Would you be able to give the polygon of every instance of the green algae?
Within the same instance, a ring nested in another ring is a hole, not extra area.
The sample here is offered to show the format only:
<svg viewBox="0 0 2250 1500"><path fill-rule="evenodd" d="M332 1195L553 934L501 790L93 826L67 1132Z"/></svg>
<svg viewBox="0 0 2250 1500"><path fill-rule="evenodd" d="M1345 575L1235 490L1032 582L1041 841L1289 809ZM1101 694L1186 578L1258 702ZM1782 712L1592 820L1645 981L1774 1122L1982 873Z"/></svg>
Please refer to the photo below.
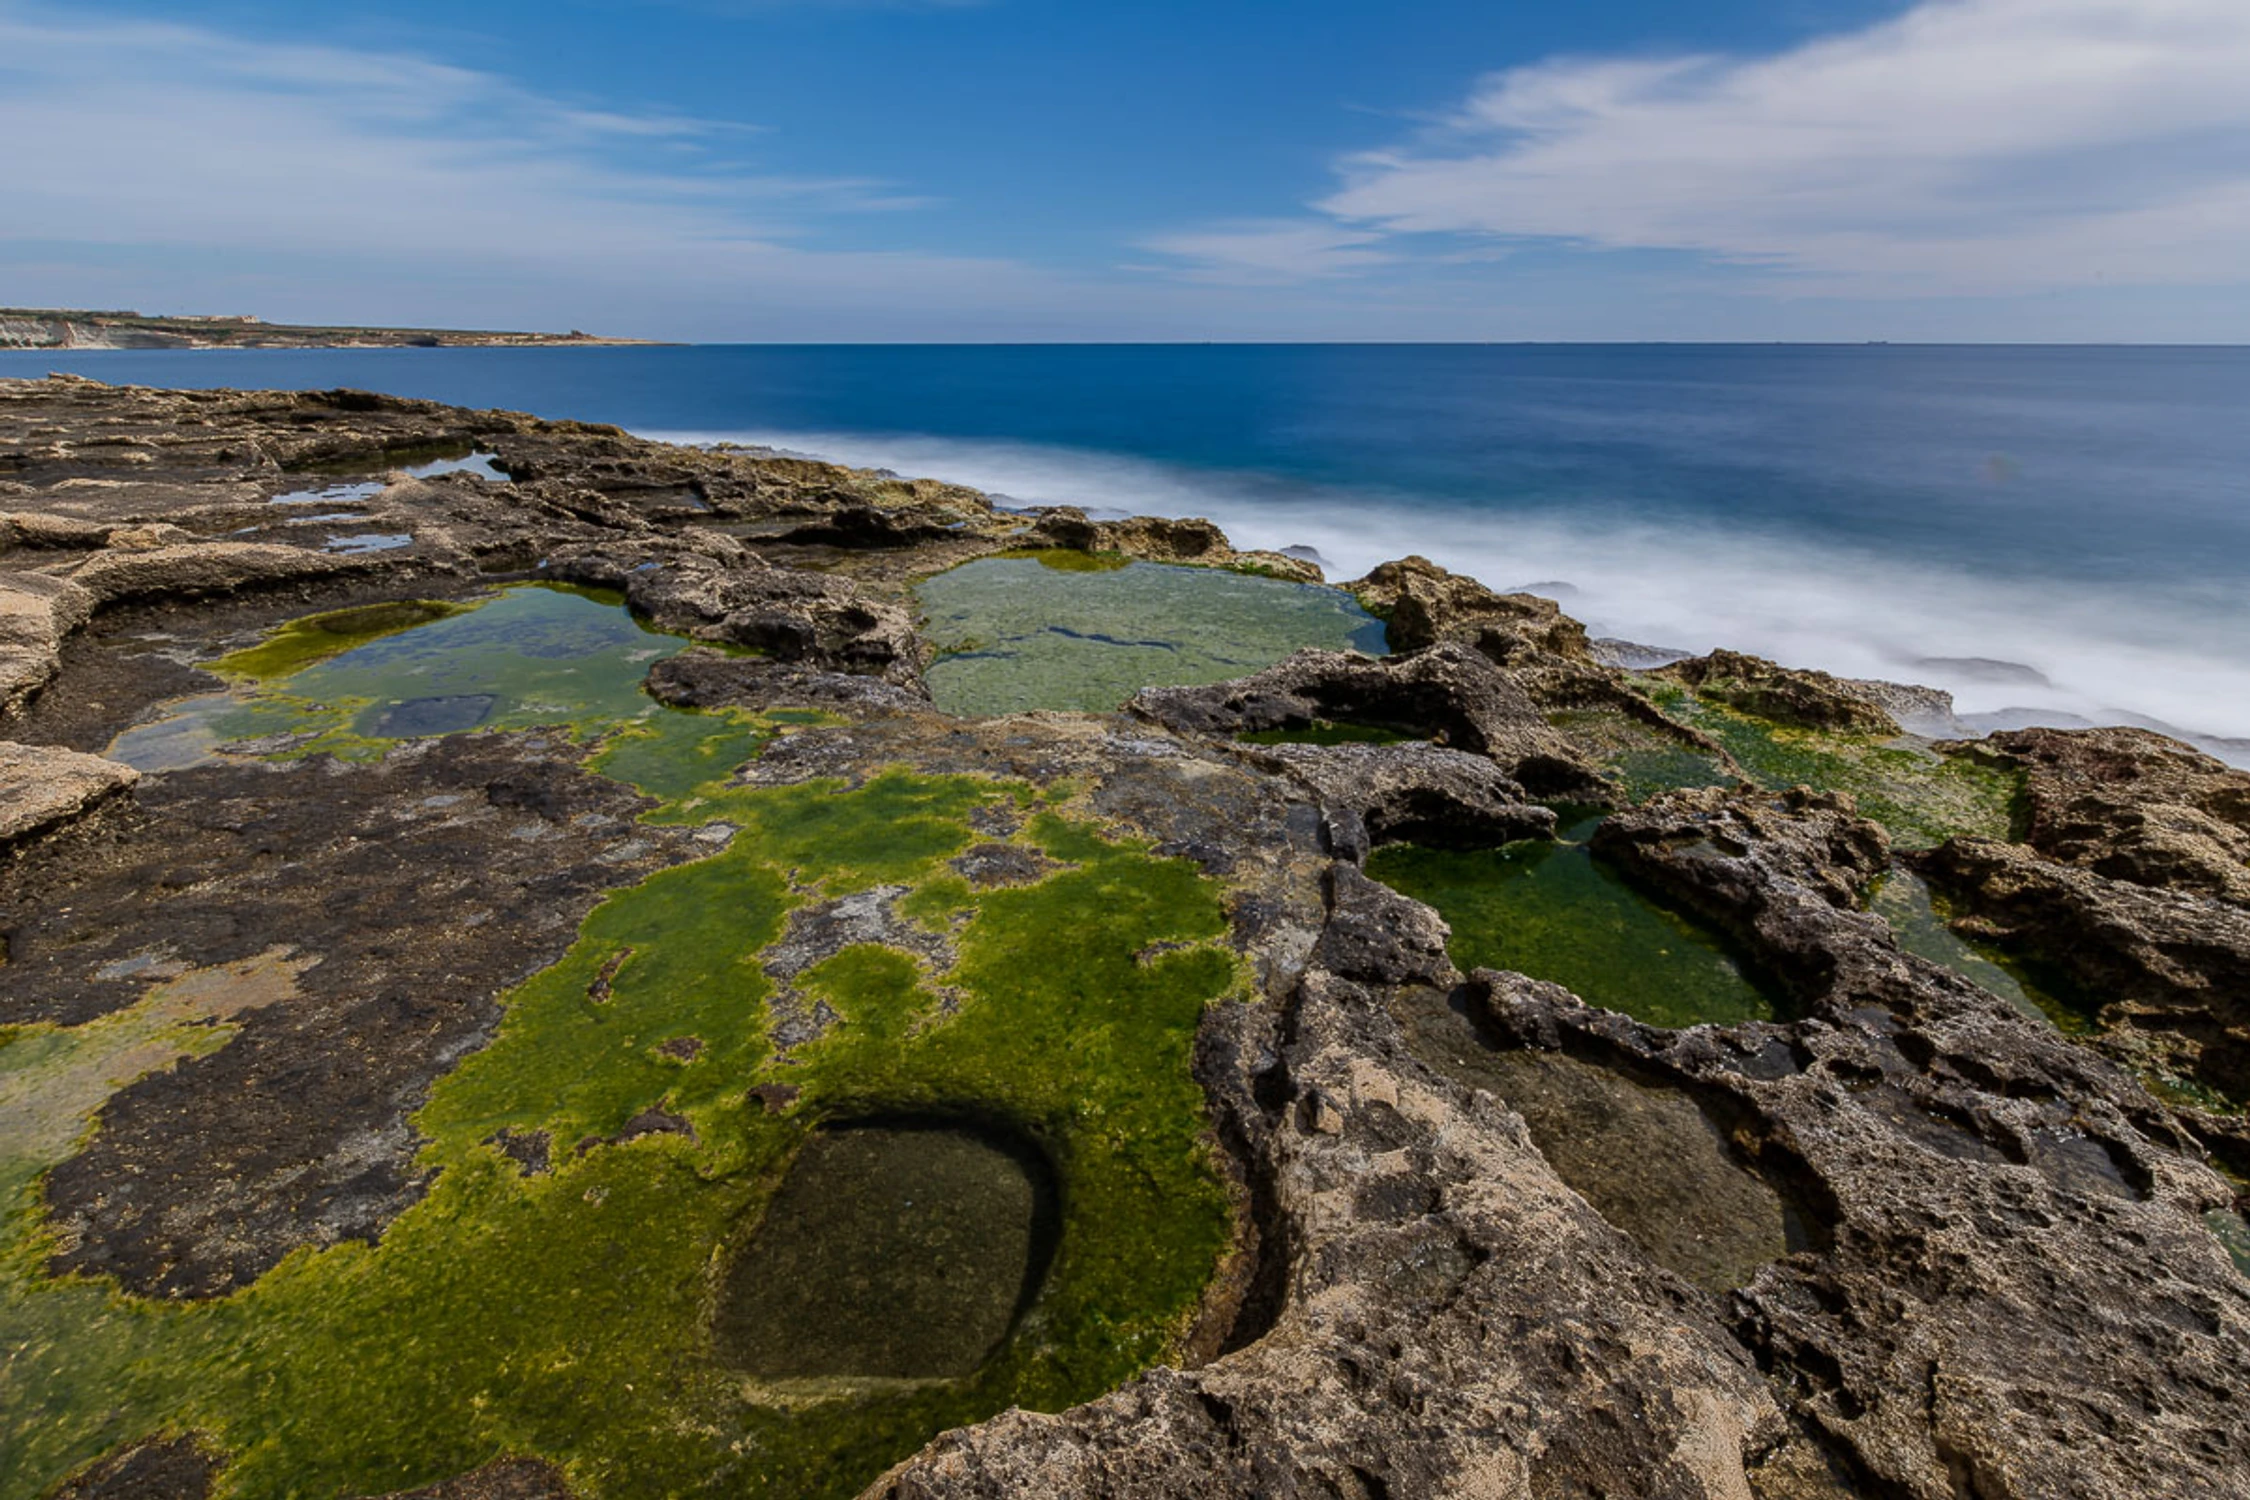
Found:
<svg viewBox="0 0 2250 1500"><path fill-rule="evenodd" d="M2204 1222L2221 1244L2235 1267L2246 1279L2250 1279L2250 1225L2239 1212L2229 1209L2208 1211L2204 1216Z"/></svg>
<svg viewBox="0 0 2250 1500"><path fill-rule="evenodd" d="M373 641L468 611L471 606L453 602L411 600L368 605L321 613L291 621L256 646L230 654L212 665L211 670L222 677L256 680L279 677Z"/></svg>
<svg viewBox="0 0 2250 1500"><path fill-rule="evenodd" d="M916 594L941 653L926 674L934 701L950 714L985 715L1041 709L1114 710L1145 686L1206 684L1256 672L1305 647L1383 652L1383 626L1342 591L1226 570L1132 562L1087 572L1040 555L981 559L925 580Z"/></svg>
<svg viewBox="0 0 2250 1500"><path fill-rule="evenodd" d="M938 1431L1016 1405L1051 1411L1092 1396L1172 1353L1228 1235L1227 1202L1207 1157L1189 1050L1202 1006L1237 979L1216 886L1183 860L1161 858L1048 810L1021 837L1070 866L1033 885L977 894L943 864L977 839L967 815L993 802L1034 803L1031 789L974 778L885 775L750 792L661 754L646 787L673 797L654 818L737 828L725 850L612 895L590 915L569 954L509 995L497 1037L438 1082L414 1121L431 1187L372 1244L300 1250L244 1291L217 1303L155 1304L92 1281L46 1277L36 1176L67 1152L132 1066L84 1063L118 1053L101 1028L18 1028L0 1053L44 1134L13 1153L0 1265L0 1493L34 1493L96 1455L158 1431L200 1430L231 1455L220 1493L235 1497L378 1492L423 1484L512 1453L557 1460L583 1495L847 1495ZM941 1115L989 1122L1035 1144L1058 1173L1060 1217L1046 1277L1002 1347L972 1373L924 1383L761 1384L724 1358L711 1326L717 1285L819 1125L877 1114ZM891 883L910 888L901 904L953 936L949 967L870 943L846 947L796 978L836 1015L827 1033L776 1057L760 955L804 902ZM224 1044L227 1033L149 1011L123 1029L155 1037L148 1065ZM552 1166L527 1174L499 1144L543 1136ZM749 1090L766 1083L797 1091L778 1114Z"/></svg>
<svg viewBox="0 0 2250 1500"><path fill-rule="evenodd" d="M2033 979L2019 962L1993 946L1961 936L1951 925L1950 914L1923 879L1909 871L1893 869L1878 882L1869 898L1869 909L1889 922L1901 948L1945 967L2009 1002L2018 1012L2072 1034L2088 1034L2097 1027L2088 1011L2068 1003Z"/></svg>
<svg viewBox="0 0 2250 1500"><path fill-rule="evenodd" d="M1927 849L1956 836L2007 838L2016 822L2022 776L1968 754L1946 753L1910 739L1888 740L1775 724L1730 708L1673 683L1644 678L1637 685L1666 715L1719 741L1752 780L1774 791L1798 784L1853 795L1862 815L1883 826L1901 849Z"/></svg>
<svg viewBox="0 0 2250 1500"><path fill-rule="evenodd" d="M1376 851L1367 862L1369 875L1435 908L1452 929L1449 951L1458 966L1509 969L1563 985L1588 1002L1666 1028L1773 1018L1774 1000L1700 924L1647 898L1596 857L1584 843L1599 818L1580 819L1555 841L1526 840L1484 850L1447 850L1397 844Z"/></svg>
<svg viewBox="0 0 2250 1500"><path fill-rule="evenodd" d="M107 753L146 771L198 764L223 746L293 756L327 753L342 759L376 759L400 740L478 729L560 728L584 740L631 725L650 727L661 711L640 689L650 663L684 650L691 642L635 622L615 595L549 585L513 587L467 605L417 601L320 614L285 626L260 644L218 660L213 670L233 680L228 692L184 700L164 720L120 734ZM675 729L649 731L665 739L653 754L660 759L689 737Z"/></svg>
<svg viewBox="0 0 2250 1500"><path fill-rule="evenodd" d="M1548 720L1617 779L1629 800L1637 804L1664 791L1736 784L1736 780L1716 755L1608 706L1565 709L1549 713Z"/></svg>

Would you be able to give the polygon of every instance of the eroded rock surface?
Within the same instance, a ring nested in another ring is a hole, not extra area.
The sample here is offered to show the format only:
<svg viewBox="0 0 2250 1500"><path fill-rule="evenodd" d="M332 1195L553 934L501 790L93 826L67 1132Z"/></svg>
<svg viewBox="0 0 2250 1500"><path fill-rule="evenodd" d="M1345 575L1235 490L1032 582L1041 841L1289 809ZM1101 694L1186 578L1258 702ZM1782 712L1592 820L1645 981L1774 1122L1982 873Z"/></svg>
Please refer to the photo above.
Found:
<svg viewBox="0 0 2250 1500"><path fill-rule="evenodd" d="M1438 915L1365 875L1366 852L1395 839L1472 846L1552 834L1546 799L1626 800L1568 714L1591 709L1730 762L1641 694L1558 606L1404 559L1352 586L1390 624L1391 660L1312 652L1232 685L1142 693L1131 714L949 718L929 705L907 586L934 569L1030 543L1311 576L1309 563L1235 551L1209 523L1005 512L975 492L742 449L675 449L604 428L355 393L156 393L64 380L0 385L0 740L0 783L0 809L39 809L0 867L0 1023L92 1024L176 984L264 984L195 1001L231 1038L127 1082L42 1186L50 1269L136 1297L197 1300L242 1292L294 1248L378 1238L424 1191L410 1119L434 1081L492 1040L502 992L556 961L602 897L726 845L736 828L642 824L643 799L585 767L586 748L541 732L424 735L367 761L230 759L128 780L87 759L163 700L218 685L197 669L295 614L539 578L617 589L642 618L713 644L657 663L647 685L660 703L780 714L725 783L736 792L860 791L894 774L991 778L1030 790L975 807L944 880L999 902L1078 867L1067 838L1028 848L1050 805L1222 882L1224 933L1134 953L1128 972L1222 949L1240 957L1232 992L1204 1012L1195 1053L1213 1150L1237 1204L1233 1241L1167 1364L1067 1412L1014 1411L942 1436L873 1485L872 1496L1596 1496L2198 1497L2233 1493L2250 1467L2237 1406L2250 1381L2250 1288L2200 1217L2232 1198L2197 1142L2233 1140L2223 1113L2160 1104L2117 1062L1899 947L1861 900L1894 855L1849 800L1815 791L1675 791L1611 813L1593 847L1639 885L1710 920L1791 998L1790 1021L1660 1030L1523 975L1456 971ZM2112 1026L2164 1033L2214 1079L2241 1053L2243 779L2151 736L2026 733L1988 748L2026 768L2030 843L1957 839L1921 862L1965 917L2108 988ZM850 1025L817 990L823 964L880 949L932 981L954 961L954 927L880 880L801 897L754 956L790 1024ZM1884 735L1902 710L1852 684L1715 656L1674 672L1764 721ZM611 1136L498 1131L493 1170L542 1188L589 1152L677 1150L695 1127L669 1092ZM124 1495L144 1472L207 1485L220 1456L164 1431L80 1470L61 1494ZM525 1455L409 1495L561 1497L563 1468ZM1352 721L1415 737L1406 744L1243 744L1238 735ZM668 1069L705 1058L705 1026L671 1025L633 1044ZM770 1080L729 1099L775 1119L806 1115L819 1094ZM616 1012L629 951L585 972L587 1025ZM510 479L402 473L423 455L475 450Z"/></svg>

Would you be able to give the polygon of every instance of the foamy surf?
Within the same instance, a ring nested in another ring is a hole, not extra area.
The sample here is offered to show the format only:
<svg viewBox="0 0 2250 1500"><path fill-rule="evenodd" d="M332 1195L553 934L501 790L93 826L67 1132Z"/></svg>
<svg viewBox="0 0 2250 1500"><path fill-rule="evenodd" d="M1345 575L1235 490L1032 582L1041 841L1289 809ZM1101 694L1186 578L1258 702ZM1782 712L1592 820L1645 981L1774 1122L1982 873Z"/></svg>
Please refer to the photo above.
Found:
<svg viewBox="0 0 2250 1500"><path fill-rule="evenodd" d="M2231 601L2072 580L1993 578L1970 566L1933 566L1765 531L1513 510L1497 499L1490 509L1377 488L1323 488L1256 473L1192 469L1124 455L1031 444L874 432L752 430L721 432L644 431L645 436L687 443L733 441L973 486L1015 506L1074 505L1096 512L1210 517L1242 547L1314 549L1339 580L1412 552L1496 586L1554 594L1596 634L1694 653L1724 646L1845 675L1918 682L1948 690L1971 729L2033 724L2137 723L2183 735L2237 764L2250 765L2250 635Z"/></svg>

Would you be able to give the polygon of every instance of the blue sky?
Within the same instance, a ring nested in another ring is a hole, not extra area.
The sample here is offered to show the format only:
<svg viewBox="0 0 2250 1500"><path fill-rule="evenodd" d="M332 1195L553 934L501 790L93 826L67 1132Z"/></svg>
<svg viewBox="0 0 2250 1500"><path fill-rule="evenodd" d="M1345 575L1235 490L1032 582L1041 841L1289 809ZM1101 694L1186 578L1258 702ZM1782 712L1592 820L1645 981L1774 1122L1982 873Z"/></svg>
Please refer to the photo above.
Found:
<svg viewBox="0 0 2250 1500"><path fill-rule="evenodd" d="M1581 3L1097 0L465 0L373 6L0 0L0 137L13 147L0 194L0 302L257 312L271 318L550 327L702 340L1337 339L1863 339L2250 341L2250 4L2243 0L1585 0Z"/></svg>

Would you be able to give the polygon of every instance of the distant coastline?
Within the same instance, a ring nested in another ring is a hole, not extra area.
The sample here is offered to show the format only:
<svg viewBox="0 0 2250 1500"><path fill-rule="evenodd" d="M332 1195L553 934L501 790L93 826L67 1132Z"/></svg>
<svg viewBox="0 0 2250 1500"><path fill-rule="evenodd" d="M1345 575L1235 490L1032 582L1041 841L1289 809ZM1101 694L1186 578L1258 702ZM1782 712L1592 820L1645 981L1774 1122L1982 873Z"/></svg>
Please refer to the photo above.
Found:
<svg viewBox="0 0 2250 1500"><path fill-rule="evenodd" d="M251 315L189 315L149 316L133 311L0 308L0 349L29 350L172 349L256 348L261 349L499 347L610 347L652 344L656 341L602 337L574 330L568 333L274 324Z"/></svg>

